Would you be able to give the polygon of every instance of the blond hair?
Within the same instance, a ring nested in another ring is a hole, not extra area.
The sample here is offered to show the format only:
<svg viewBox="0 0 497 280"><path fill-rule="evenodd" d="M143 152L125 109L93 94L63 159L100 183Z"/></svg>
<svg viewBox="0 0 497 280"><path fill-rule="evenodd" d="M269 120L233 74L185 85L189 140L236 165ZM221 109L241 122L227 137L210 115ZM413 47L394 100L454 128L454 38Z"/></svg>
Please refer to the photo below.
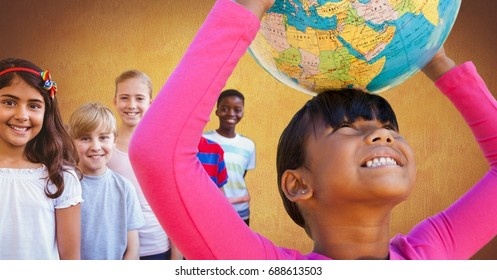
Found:
<svg viewBox="0 0 497 280"><path fill-rule="evenodd" d="M97 102L92 103L88 103L80 107L72 113L68 124L69 128L69 132L72 138L75 139L82 137L82 136L90 134L99 128L103 128L105 131L111 132L116 138L117 134L117 122L115 117L111 110L107 107Z"/></svg>
<svg viewBox="0 0 497 280"><path fill-rule="evenodd" d="M117 94L117 90L118 84L119 84L127 80L135 78L141 79L146 85L149 91L149 96L151 100L153 97L153 88L151 80L148 75L141 71L135 69L131 69L124 72L119 75L115 80L115 87L116 91L115 92L115 97Z"/></svg>

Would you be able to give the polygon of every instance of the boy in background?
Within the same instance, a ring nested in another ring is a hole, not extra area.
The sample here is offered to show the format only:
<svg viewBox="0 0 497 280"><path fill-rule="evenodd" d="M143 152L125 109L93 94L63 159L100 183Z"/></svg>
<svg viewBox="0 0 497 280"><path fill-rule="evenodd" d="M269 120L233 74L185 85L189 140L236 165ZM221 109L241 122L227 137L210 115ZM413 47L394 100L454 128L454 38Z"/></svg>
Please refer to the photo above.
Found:
<svg viewBox="0 0 497 280"><path fill-rule="evenodd" d="M89 103L80 107L71 115L69 123L69 131L78 152L79 157L78 166L83 174L81 185L84 202L81 207L81 260L104 260L139 259L139 239L137 229L143 226L145 222L135 190L131 182L107 167L107 163L112 155L115 143L115 139L117 132L117 122L110 109L98 103Z"/></svg>
<svg viewBox="0 0 497 280"><path fill-rule="evenodd" d="M205 132L203 136L208 139L218 143L224 151L224 158L228 175L228 183L222 188L228 200L237 211L241 218L249 225L250 215L250 209L249 207L250 197L245 180L245 176L247 171L255 168L255 145L253 141L247 137L243 136L235 131L236 125L242 120L244 113L244 95L236 89L227 89L222 92L217 101L216 115L219 119L219 128L211 131Z"/></svg>

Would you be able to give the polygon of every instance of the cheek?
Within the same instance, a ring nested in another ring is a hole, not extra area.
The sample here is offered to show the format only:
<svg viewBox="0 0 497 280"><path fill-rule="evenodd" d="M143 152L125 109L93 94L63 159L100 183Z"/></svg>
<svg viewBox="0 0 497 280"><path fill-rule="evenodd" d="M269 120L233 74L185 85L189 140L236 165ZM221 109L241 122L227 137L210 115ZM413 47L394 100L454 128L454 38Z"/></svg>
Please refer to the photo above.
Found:
<svg viewBox="0 0 497 280"><path fill-rule="evenodd" d="M33 123L34 121L37 126L38 124L40 131L42 127L43 127L44 123L44 112L41 112L31 117Z"/></svg>
<svg viewBox="0 0 497 280"><path fill-rule="evenodd" d="M150 104L146 103L147 104L143 104L139 106L139 107L143 114L144 113L150 108Z"/></svg>
<svg viewBox="0 0 497 280"><path fill-rule="evenodd" d="M125 108L127 106L128 102L129 101L123 100L117 100L115 104L116 109L121 110Z"/></svg>
<svg viewBox="0 0 497 280"><path fill-rule="evenodd" d="M112 155L113 150L114 146L114 142L110 142L106 143L106 144L102 146L102 148L109 156Z"/></svg>
<svg viewBox="0 0 497 280"><path fill-rule="evenodd" d="M407 159L407 164L409 180L411 182L411 186L415 184L417 171L416 164L415 156L414 152L411 148L407 142L402 142L402 146L401 150Z"/></svg>
<svg viewBox="0 0 497 280"><path fill-rule="evenodd" d="M409 169L409 171L410 179L413 185L415 184L417 175L417 170L415 161L414 158L410 164Z"/></svg>
<svg viewBox="0 0 497 280"><path fill-rule="evenodd" d="M118 103L117 104L116 109L120 112L124 111L124 110L126 107L126 103L124 102L120 102Z"/></svg>
<svg viewBox="0 0 497 280"><path fill-rule="evenodd" d="M86 150L87 150L86 145L78 141L75 141L75 143L76 149L78 153L80 156L85 154Z"/></svg>

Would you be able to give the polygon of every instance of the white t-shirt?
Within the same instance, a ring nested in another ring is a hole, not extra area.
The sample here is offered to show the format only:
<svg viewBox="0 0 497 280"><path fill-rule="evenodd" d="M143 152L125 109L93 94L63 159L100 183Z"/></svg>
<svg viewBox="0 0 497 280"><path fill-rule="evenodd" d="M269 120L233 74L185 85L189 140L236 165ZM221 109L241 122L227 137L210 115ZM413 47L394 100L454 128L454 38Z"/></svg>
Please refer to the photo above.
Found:
<svg viewBox="0 0 497 280"><path fill-rule="evenodd" d="M113 155L107 164L109 168L131 181L131 182L135 188L140 204L145 221L145 225L138 229L140 242L140 256L148 256L163 253L171 249L171 247L169 239L159 223L146 199L136 178L129 160L128 154L121 151L114 147Z"/></svg>
<svg viewBox="0 0 497 280"><path fill-rule="evenodd" d="M248 194L248 190L245 182L244 175L247 170L254 169L256 164L256 154L254 142L250 139L237 133L234 138L228 138L221 135L214 130L203 133L203 136L208 139L218 143L222 148L224 152L224 159L228 175L228 182L223 186L223 190L227 198L234 197L242 197ZM248 219L250 214L249 207L249 202L242 203L232 204L242 219Z"/></svg>
<svg viewBox="0 0 497 280"><path fill-rule="evenodd" d="M29 260L44 259L59 259L56 237L56 229L55 210L69 207L83 202L80 182L73 170L64 173L64 190L61 196L55 199L48 198L44 191L48 175L46 166L34 169L22 169L0 168L0 259L9 260L16 260L25 259ZM55 185L49 184L50 191L55 191Z"/></svg>

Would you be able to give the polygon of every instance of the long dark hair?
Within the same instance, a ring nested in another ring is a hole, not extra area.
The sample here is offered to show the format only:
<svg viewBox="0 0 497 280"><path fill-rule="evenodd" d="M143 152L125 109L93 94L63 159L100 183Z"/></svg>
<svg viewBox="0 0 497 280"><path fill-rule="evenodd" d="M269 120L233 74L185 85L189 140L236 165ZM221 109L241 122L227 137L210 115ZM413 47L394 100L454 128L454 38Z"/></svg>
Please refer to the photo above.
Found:
<svg viewBox="0 0 497 280"><path fill-rule="evenodd" d="M32 162L41 163L46 166L48 173L47 183L45 189L45 194L51 198L57 198L64 192L64 184L63 173L69 169L76 169L77 152L73 143L63 123L57 102L57 97L51 98L49 92L43 88L44 82L40 76L26 71L16 71L3 74L0 77L0 89L10 85L16 76L40 92L45 102L45 110L42 128L38 135L27 143L24 152L27 159ZM39 72L43 71L39 67L27 60L15 58L9 58L0 61L0 71L14 67L28 68ZM48 184L50 180L56 187L56 192L51 192L48 188Z"/></svg>
<svg viewBox="0 0 497 280"><path fill-rule="evenodd" d="M277 148L277 173L278 189L286 211L295 223L307 230L305 221L296 203L289 200L285 195L281 187L281 177L286 170L292 169L296 169L304 165L306 157L306 153L305 144L308 138L315 130L317 124L321 122L335 129L339 128L344 122L353 122L360 117L369 120L376 119L383 123L389 123L392 127L398 131L398 124L394 111L388 102L382 97L378 95L366 93L360 90L354 89L343 89L339 90L330 90L319 94L310 100L296 113L282 133Z"/></svg>

